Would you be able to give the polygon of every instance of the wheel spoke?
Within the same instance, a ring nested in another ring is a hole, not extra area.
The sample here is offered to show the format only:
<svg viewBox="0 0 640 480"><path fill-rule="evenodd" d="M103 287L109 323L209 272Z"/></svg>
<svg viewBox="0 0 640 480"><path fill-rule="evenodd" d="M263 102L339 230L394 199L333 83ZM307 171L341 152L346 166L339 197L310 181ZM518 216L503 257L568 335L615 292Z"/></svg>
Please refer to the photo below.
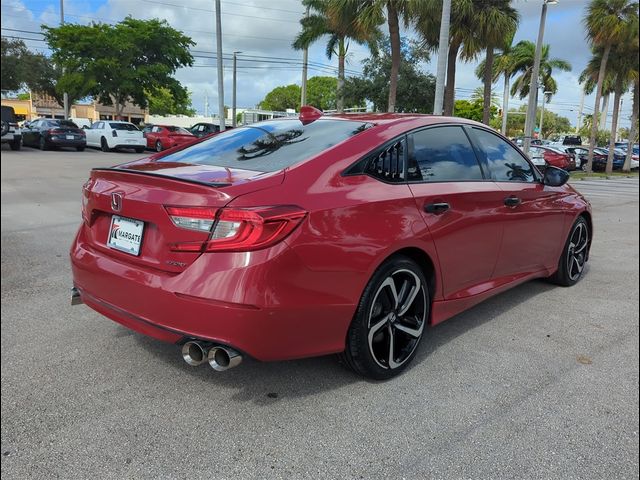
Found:
<svg viewBox="0 0 640 480"><path fill-rule="evenodd" d="M420 281L416 276L416 282L409 293L406 299L399 309L398 316L404 316L409 309L413 303L419 291L421 286Z"/></svg>
<svg viewBox="0 0 640 480"><path fill-rule="evenodd" d="M575 265L578 271L577 273L581 273L583 268L583 266L576 256L574 256L573 259L573 263L575 263Z"/></svg>
<svg viewBox="0 0 640 480"><path fill-rule="evenodd" d="M398 304L398 295L394 281L392 277L387 277L381 285L380 289L381 291L384 287L388 287L392 295L392 299L394 303L392 308L397 308Z"/></svg>
<svg viewBox="0 0 640 480"><path fill-rule="evenodd" d="M396 323L394 326L396 329L408 334L409 335L415 338L419 338L422 333L423 328L423 324L417 329L411 328L407 326L400 323Z"/></svg>
<svg viewBox="0 0 640 480"><path fill-rule="evenodd" d="M380 320L372 326L369 328L368 341L370 346L373 350L373 338L384 325L387 324L389 317L390 314L387 314Z"/></svg>
<svg viewBox="0 0 640 480"><path fill-rule="evenodd" d="M389 326L388 331L389 343L389 347L388 364L389 368L395 368L400 365L395 362L395 354L394 349L395 337L392 326Z"/></svg>

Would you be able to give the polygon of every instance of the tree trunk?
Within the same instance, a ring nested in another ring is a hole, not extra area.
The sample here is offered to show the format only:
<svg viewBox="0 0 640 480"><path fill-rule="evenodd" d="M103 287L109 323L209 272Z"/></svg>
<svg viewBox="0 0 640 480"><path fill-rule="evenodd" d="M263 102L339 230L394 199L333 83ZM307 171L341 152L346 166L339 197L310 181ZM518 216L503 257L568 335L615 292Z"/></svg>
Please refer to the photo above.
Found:
<svg viewBox="0 0 640 480"><path fill-rule="evenodd" d="M633 102L631 122L631 126L629 130L628 146L625 161L623 168L623 172L629 172L631 168L631 159L633 152L633 147L635 140L637 132L637 124L639 112L639 81L636 79L633 90Z"/></svg>
<svg viewBox="0 0 640 480"><path fill-rule="evenodd" d="M600 127L598 127L602 130L606 130L606 125L608 114L609 101L610 101L611 94L607 94L607 95L603 97L603 100L602 109L599 122L600 122Z"/></svg>
<svg viewBox="0 0 640 480"><path fill-rule="evenodd" d="M344 109L344 94L343 87L344 89L345 69L345 57L346 55L345 42L344 38L340 38L338 48L338 76L336 96L336 108L338 113L343 113Z"/></svg>
<svg viewBox="0 0 640 480"><path fill-rule="evenodd" d="M592 123L589 144L589 149L587 163L587 172L592 172L593 152L597 136L599 115L598 115L601 99L603 86L606 70L606 66L611 49L611 44L607 44L604 50L599 71L596 92L594 112L592 119Z"/></svg>
<svg viewBox="0 0 640 480"><path fill-rule="evenodd" d="M494 52L493 47L489 46L486 51L486 55L484 77L483 79L484 85L483 116L482 121L485 125L489 125L491 109L492 91L493 78L492 73L494 57Z"/></svg>
<svg viewBox="0 0 640 480"><path fill-rule="evenodd" d="M613 168L614 151L617 133L617 128L619 112L620 102L622 95L622 85L616 85L614 100L611 128L611 133L610 138L608 155L606 167L605 171L608 175L612 172Z"/></svg>
<svg viewBox="0 0 640 480"><path fill-rule="evenodd" d="M387 4L388 23L390 38L392 63L391 67L388 104L388 112L394 112L396 108L397 87L400 62L400 38L398 14L397 10L393 2L389 1Z"/></svg>
<svg viewBox="0 0 640 480"><path fill-rule="evenodd" d="M453 42L449 47L447 69L447 77L445 91L443 114L446 116L452 116L454 111L455 89L456 61L460 46L460 42Z"/></svg>
<svg viewBox="0 0 640 480"><path fill-rule="evenodd" d="M505 72L504 77L504 86L502 111L502 120L501 133L506 136L507 132L507 125L508 107L510 92L509 93L510 74Z"/></svg>

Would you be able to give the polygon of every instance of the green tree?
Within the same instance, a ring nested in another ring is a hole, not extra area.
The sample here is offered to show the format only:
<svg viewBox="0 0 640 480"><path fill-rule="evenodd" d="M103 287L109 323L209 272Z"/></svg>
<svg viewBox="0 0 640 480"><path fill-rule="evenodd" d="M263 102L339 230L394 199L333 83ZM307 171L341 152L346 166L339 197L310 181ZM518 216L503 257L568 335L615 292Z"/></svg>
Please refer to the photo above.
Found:
<svg viewBox="0 0 640 480"><path fill-rule="evenodd" d="M529 95L529 88L531 81L531 74L533 69L536 47L534 43L529 41L521 41L513 48L513 61L516 72L521 74L514 81L511 90L511 95L514 96L518 95L521 100ZM540 62L540 68L539 72L542 86L545 92L551 92L546 99L548 102L554 94L557 93L558 88L556 80L552 76L554 69L564 71L570 71L572 67L569 62L558 58L550 58L550 45L543 45Z"/></svg>
<svg viewBox="0 0 640 480"><path fill-rule="evenodd" d="M15 91L20 89L24 83L24 73L21 67L21 60L28 54L28 50L25 44L22 40L14 40L3 37L0 38L0 77L1 89L4 91Z"/></svg>
<svg viewBox="0 0 640 480"><path fill-rule="evenodd" d="M362 10L362 2L353 0L303 0L303 4L311 12L300 20L302 29L293 43L293 48L300 50L308 47L323 37L328 36L328 40L326 48L326 55L330 60L335 54L338 58L338 76L336 96L336 107L339 112L343 111L344 105L344 97L342 91L345 78L345 62L350 40L354 41L359 44L368 44L371 48L375 48L375 41L379 35L378 25L366 25L356 21Z"/></svg>
<svg viewBox="0 0 640 480"><path fill-rule="evenodd" d="M45 39L53 53L52 58L55 64L65 70L59 82L66 86L73 76L81 77L90 85L90 93L105 105L115 105L116 115L120 116L128 100L143 108L148 106L147 95L156 93L160 88L167 88L177 99L186 96L185 88L172 76L178 68L192 65L194 59L188 49L196 44L188 37L173 28L164 20L139 20L128 17L114 25L99 23L89 25L65 24L55 28L43 26Z"/></svg>
<svg viewBox="0 0 640 480"><path fill-rule="evenodd" d="M287 109L299 109L301 94L301 90L299 86L295 84L284 86L279 86L270 91L259 104L259 107L266 110L280 111L284 111Z"/></svg>
<svg viewBox="0 0 640 480"><path fill-rule="evenodd" d="M483 102L481 98L474 100L455 100L454 116L474 120L479 122L483 120ZM498 109L492 105L492 112L494 116Z"/></svg>
<svg viewBox="0 0 640 480"><path fill-rule="evenodd" d="M428 55L418 43L412 42L401 42L401 49L403 60L400 65L397 89L396 105L395 110L399 112L420 113L431 113L433 109L433 104L435 89L435 79L433 75L421 72L419 64L428 60ZM388 104L392 58L390 40L381 41L376 54L363 62L363 78L352 77L348 78L345 87L345 94L353 104L362 104L365 99L373 104L374 111L386 111Z"/></svg>
<svg viewBox="0 0 640 480"><path fill-rule="evenodd" d="M177 97L167 88L162 87L152 93L148 93L147 98L150 115L183 115L192 116L196 114L196 110L192 107L191 95L189 91L179 89Z"/></svg>
<svg viewBox="0 0 640 480"><path fill-rule="evenodd" d="M609 56L614 45L628 42L633 36L637 36L638 26L638 2L630 2L626 0L592 0L588 7L584 22L587 32L587 37L593 47L598 47L602 49L602 58L598 75L594 111L597 112L599 108ZM595 145L598 129L598 115L594 115L591 127L587 171L592 171L593 149Z"/></svg>
<svg viewBox="0 0 640 480"><path fill-rule="evenodd" d="M93 84L90 78L85 77L81 72L75 71L68 71L63 75L62 69L49 58L41 54L31 54L24 59L23 63L23 67L30 72L26 77L25 84L32 92L44 93L55 99L60 106L64 106L64 93L66 92L68 96L69 105L73 105L77 101L89 95Z"/></svg>
<svg viewBox="0 0 640 480"><path fill-rule="evenodd" d="M307 98L308 104L312 105L322 110L332 110L336 109L336 105L337 79L333 77L321 76L314 76L307 81ZM349 107L349 102L345 104Z"/></svg>

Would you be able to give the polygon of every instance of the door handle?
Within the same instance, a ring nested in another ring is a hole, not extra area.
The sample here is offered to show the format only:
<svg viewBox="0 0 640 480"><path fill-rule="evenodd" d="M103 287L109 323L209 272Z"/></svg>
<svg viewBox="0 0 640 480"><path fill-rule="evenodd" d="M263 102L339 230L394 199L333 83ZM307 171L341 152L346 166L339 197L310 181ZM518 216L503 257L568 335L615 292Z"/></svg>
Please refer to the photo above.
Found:
<svg viewBox="0 0 640 480"><path fill-rule="evenodd" d="M428 213L439 215L443 213L449 209L450 207L451 206L447 203L443 202L439 203L436 203L428 204L424 206L424 210Z"/></svg>
<svg viewBox="0 0 640 480"><path fill-rule="evenodd" d="M511 196L504 199L504 204L508 207L514 207L518 206L521 202L520 198L513 196Z"/></svg>

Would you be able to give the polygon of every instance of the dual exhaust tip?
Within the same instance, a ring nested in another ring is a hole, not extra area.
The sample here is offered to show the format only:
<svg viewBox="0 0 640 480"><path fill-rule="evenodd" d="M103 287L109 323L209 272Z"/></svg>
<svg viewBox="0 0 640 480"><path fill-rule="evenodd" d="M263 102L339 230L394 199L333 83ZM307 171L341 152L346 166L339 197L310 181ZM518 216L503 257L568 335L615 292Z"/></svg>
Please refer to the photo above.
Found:
<svg viewBox="0 0 640 480"><path fill-rule="evenodd" d="M185 362L191 366L198 366L206 362L216 371L224 371L237 366L242 362L243 357L239 352L227 347L218 345L210 347L202 343L195 341L187 341L182 348L182 356Z"/></svg>

